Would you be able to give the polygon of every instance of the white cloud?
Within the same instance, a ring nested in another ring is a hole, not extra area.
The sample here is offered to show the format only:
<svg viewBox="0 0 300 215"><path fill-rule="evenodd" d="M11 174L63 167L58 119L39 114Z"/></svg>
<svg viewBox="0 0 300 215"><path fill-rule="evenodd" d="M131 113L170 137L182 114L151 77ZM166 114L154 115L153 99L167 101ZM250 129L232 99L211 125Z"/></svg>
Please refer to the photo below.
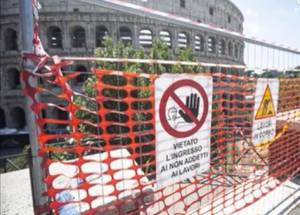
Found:
<svg viewBox="0 0 300 215"><path fill-rule="evenodd" d="M252 15L253 13L254 12L250 9L247 9L246 14L248 15Z"/></svg>
<svg viewBox="0 0 300 215"><path fill-rule="evenodd" d="M261 20L259 19L259 15L256 11L249 8L249 9L246 10L245 15L246 13L245 20L245 33L249 35L257 35L261 29L261 23L260 25Z"/></svg>
<svg viewBox="0 0 300 215"><path fill-rule="evenodd" d="M249 35L257 35L260 31L261 29L259 23L255 22L248 22L246 23L245 24L245 33Z"/></svg>
<svg viewBox="0 0 300 215"><path fill-rule="evenodd" d="M247 9L246 11L246 15L249 16L254 17L258 17L258 13L257 12L252 10L253 9Z"/></svg>

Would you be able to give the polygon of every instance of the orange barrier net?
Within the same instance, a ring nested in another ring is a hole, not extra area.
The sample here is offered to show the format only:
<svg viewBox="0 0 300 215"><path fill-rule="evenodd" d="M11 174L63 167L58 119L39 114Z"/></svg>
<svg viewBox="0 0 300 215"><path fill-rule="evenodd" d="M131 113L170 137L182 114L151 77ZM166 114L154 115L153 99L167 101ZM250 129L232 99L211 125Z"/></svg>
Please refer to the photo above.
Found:
<svg viewBox="0 0 300 215"><path fill-rule="evenodd" d="M285 125L289 125L289 129L265 148L257 148L251 143L251 139L256 79L243 75L243 70L212 68L206 75L213 77L213 94L211 132L210 165L209 171L167 187L158 187L156 179L155 118L154 99L156 75L121 72L92 68L89 73L71 72L60 71L71 63L62 61L50 67L49 71L44 73L43 67L36 73L22 72L22 78L26 85L25 94L33 99L32 107L39 129L38 140L45 173L45 182L49 204L44 207L55 214L182 214L189 213L202 214L233 213L241 210L268 194L286 180L291 178L298 172L300 165L300 136L297 113L300 104L299 79L280 79L279 104L277 118L277 133L281 132ZM39 86L33 88L29 82L32 77L39 79Z"/></svg>

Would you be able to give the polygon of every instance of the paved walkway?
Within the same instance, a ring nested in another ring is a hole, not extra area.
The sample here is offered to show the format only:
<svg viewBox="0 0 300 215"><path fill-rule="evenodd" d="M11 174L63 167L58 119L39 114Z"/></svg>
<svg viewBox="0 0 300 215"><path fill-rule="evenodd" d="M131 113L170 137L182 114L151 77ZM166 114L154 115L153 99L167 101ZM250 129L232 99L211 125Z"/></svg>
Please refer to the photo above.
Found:
<svg viewBox="0 0 300 215"><path fill-rule="evenodd" d="M33 215L32 202L29 172L28 168L23 170L2 174L0 174L0 201L0 215ZM291 182L287 182L287 186L280 187L273 191L268 195L252 205L254 207L247 207L246 210L238 214L245 215L252 215L258 213L253 213L254 211L261 212L263 211L262 208L269 208L265 207L276 203L276 199L284 197L284 195L289 195L288 191L293 193L296 189L292 187L300 183L295 184ZM291 211L288 215L300 215L300 204ZM268 214L281 214L282 209L278 208L277 209ZM294 199L292 196L291 202L299 197L295 196ZM286 207L283 203L282 208ZM255 210L254 208L256 204L257 208ZM287 202L287 206L291 203ZM263 214L262 212L257 214ZM295 182L300 182L296 180ZM300 180L300 177L297 179ZM290 188L290 190L286 189Z"/></svg>
<svg viewBox="0 0 300 215"><path fill-rule="evenodd" d="M300 215L300 203L298 206L291 211L288 215Z"/></svg>
<svg viewBox="0 0 300 215"><path fill-rule="evenodd" d="M25 170L16 171L3 174L0 174L0 191L1 189L0 196L1 201L0 204L0 215L33 215L32 199L30 185L29 169L23 169Z"/></svg>

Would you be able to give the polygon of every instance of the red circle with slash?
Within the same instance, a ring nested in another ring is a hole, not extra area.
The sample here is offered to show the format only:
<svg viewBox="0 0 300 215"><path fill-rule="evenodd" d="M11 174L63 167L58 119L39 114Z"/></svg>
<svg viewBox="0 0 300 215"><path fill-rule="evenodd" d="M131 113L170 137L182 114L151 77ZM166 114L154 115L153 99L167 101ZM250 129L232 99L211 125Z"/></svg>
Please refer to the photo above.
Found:
<svg viewBox="0 0 300 215"><path fill-rule="evenodd" d="M166 90L161 99L161 102L159 108L159 114L161 123L163 127L170 135L175 137L178 138L183 138L188 137L192 135L198 131L203 125L206 119L208 112L208 98L206 93L204 89L200 84L195 81L191 80L179 80L173 84ZM195 125L193 128L187 131L179 131L171 127L166 117L166 109L167 103L170 98L172 98L175 102L192 120L192 121ZM196 89L197 93L198 91L203 101L203 112L201 117L200 115L200 119L197 119L189 109L181 100L175 93L176 90L183 87L187 87Z"/></svg>

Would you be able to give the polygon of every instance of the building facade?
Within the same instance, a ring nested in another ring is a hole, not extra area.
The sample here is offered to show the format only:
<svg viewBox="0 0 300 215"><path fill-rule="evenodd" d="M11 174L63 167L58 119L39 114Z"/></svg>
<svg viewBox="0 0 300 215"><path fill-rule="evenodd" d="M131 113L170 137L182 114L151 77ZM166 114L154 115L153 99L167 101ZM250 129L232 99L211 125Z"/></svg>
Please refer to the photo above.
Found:
<svg viewBox="0 0 300 215"><path fill-rule="evenodd" d="M106 35L110 36L116 41L122 41L135 47L143 47L147 49L151 47L154 38L159 38L163 41L174 51L179 48L192 48L199 61L209 62L243 64L244 46L243 42L232 38L206 32L180 27L145 17L140 17L104 8L87 5L76 0L40 0L42 7L40 14L40 34L44 47L48 53L63 56L93 56L94 49L103 45L103 40ZM0 128L11 128L22 129L26 128L25 111L25 100L22 94L19 76L20 68L21 35L20 28L18 0L0 0L0 117ZM229 0L126 0L130 2L181 16L190 18L194 20L237 32L243 33L243 16L240 10ZM74 69L78 71L86 71L89 65L75 64Z"/></svg>

